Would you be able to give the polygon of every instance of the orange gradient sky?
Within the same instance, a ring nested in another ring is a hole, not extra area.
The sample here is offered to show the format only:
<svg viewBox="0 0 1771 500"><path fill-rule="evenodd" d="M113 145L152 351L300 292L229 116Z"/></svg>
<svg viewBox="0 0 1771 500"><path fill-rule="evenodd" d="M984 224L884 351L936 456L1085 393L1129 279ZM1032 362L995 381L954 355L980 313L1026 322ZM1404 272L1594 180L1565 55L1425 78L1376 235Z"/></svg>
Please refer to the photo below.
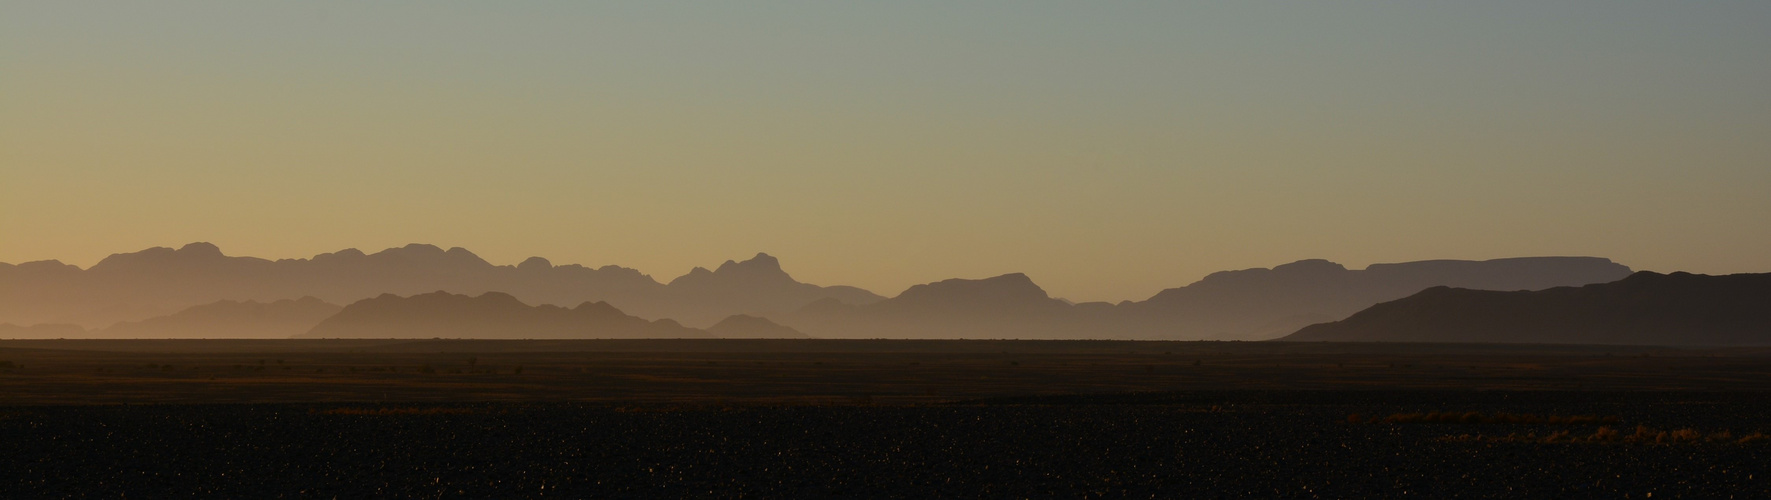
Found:
<svg viewBox="0 0 1771 500"><path fill-rule="evenodd" d="M673 3L615 6L554 2L165 2L0 2L0 262L58 259L85 266L111 253L209 240L232 254L287 259L352 247L372 251L413 242L465 247L500 265L538 254L559 263L628 265L665 281L692 268L769 251L803 282L858 285L888 295L920 282L1025 271L1056 296L1080 300L1139 299L1217 271L1322 257L1357 267L1373 262L1542 255L1601 255L1640 269L1713 273L1771 272L1771 2L1235 2L1098 5L1067 2Z"/></svg>

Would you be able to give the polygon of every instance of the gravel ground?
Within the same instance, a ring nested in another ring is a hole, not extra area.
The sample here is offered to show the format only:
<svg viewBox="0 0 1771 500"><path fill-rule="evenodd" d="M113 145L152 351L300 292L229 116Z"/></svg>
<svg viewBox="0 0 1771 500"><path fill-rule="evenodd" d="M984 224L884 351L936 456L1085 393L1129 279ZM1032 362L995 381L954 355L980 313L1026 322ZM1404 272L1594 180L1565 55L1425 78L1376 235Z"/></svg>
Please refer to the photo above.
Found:
<svg viewBox="0 0 1771 500"><path fill-rule="evenodd" d="M1351 424L1347 416L1429 411L1467 411L1618 416L1622 427L1692 428L1706 433L1770 431L1771 399L1752 394L1413 392L1355 391L1226 391L987 400L921 406L622 406L602 404L282 405L157 405L0 408L0 495L7 498L188 496L243 498L302 497L1085 497L1253 498L1457 497L1771 498L1771 443L1680 443L1682 444L1449 442L1451 434L1549 433L1553 427L1488 424Z"/></svg>

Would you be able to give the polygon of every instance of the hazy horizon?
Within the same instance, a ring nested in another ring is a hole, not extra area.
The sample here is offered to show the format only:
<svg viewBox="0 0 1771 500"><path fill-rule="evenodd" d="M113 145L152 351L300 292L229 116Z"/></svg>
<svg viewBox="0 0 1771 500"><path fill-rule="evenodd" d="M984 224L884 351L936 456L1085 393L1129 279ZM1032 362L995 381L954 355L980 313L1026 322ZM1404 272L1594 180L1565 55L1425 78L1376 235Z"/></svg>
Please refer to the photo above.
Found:
<svg viewBox="0 0 1771 500"><path fill-rule="evenodd" d="M1357 270L1371 263L1554 255L1601 256L1640 270L1718 274L1770 271L1771 138L1771 3L1742 1L1689 4L1569 2L1083 5L1079 4L785 3L628 5L314 2L281 5L186 1L125 4L0 1L0 231L0 263L55 259L85 268L110 254L205 240L233 255L296 259L353 247L368 252L415 243L463 247L498 265L540 255L557 263L630 266L662 280L763 252L779 257L798 281L895 293L917 283L1025 272L1054 296L1079 301L1140 299L1213 273L1322 257Z"/></svg>

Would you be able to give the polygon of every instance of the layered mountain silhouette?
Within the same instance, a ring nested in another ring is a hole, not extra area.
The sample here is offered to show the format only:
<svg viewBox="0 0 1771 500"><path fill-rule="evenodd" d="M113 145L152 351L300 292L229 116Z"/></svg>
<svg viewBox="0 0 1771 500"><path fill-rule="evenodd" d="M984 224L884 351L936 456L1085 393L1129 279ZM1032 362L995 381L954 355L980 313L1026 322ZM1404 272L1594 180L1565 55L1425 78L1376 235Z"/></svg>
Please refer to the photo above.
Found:
<svg viewBox="0 0 1771 500"><path fill-rule="evenodd" d="M1351 270L1327 260L1304 260L1267 269L1216 272L1189 286L1165 290L1142 302L1120 304L1128 328L1149 328L1151 333L1164 337L1256 340L1275 338L1311 324L1341 319L1376 303L1398 299L1435 286L1491 290L1531 290L1616 281L1630 275L1631 269L1606 259L1586 257L1529 257L1479 261L1437 260L1371 265L1363 270Z"/></svg>
<svg viewBox="0 0 1771 500"><path fill-rule="evenodd" d="M342 307L310 296L293 300L286 299L267 303L225 300L189 308L170 315L140 321L118 323L90 336L109 338L289 338L306 332L322 321L340 311Z"/></svg>
<svg viewBox="0 0 1771 500"><path fill-rule="evenodd" d="M682 308L669 317L693 324L703 324L722 319L717 311L733 311L754 314L774 314L792 311L819 300L830 300L850 304L866 304L884 299L870 291L848 286L833 286L823 287L799 282L783 271L777 258L764 253L759 253L751 259L741 262L727 261L712 271L698 267L668 283L666 295L676 303L700 305L702 310L693 311Z"/></svg>
<svg viewBox="0 0 1771 500"><path fill-rule="evenodd" d="M225 255L211 243L192 243L177 249L160 247L110 256L86 270L52 260L0 266L0 321L18 324L69 323L95 328L170 314L192 306L224 300L269 302L308 296L342 305L383 294L410 295L442 290L474 296L496 290L535 304L572 304L605 301L623 310L650 319L671 318L692 325L708 325L734 314L770 314L795 310L817 300L830 298L849 303L866 303L883 298L854 287L822 287L797 282L784 272L775 258L762 253L745 262L728 262L715 270L698 269L665 285L634 269L612 266L555 265L537 256L514 266L495 266L464 249L415 244L369 254L353 249L317 255L310 259L271 260Z"/></svg>
<svg viewBox="0 0 1771 500"><path fill-rule="evenodd" d="M985 279L954 279L914 286L890 300L855 287L810 285L791 278L773 256L761 253L745 261L728 261L714 269L698 268L665 284L630 268L557 265L536 256L513 266L493 265L464 249L415 244L368 254L352 249L301 259L272 260L229 256L208 243L192 243L178 249L162 248L112 255L87 270L53 261L0 265L0 322L18 324L76 324L104 336L204 336L231 329L241 336L275 336L319 315L317 308L279 320L268 310L297 307L299 297L335 304L444 292L478 298L494 292L521 304L606 304L609 308L647 320L672 319L696 328L724 323L725 336L808 335L817 337L982 338L1272 339L1314 323L1338 320L1377 303L1398 299L1435 286L1496 290L1530 290L1613 281L1629 275L1630 269L1602 258L1547 257L1470 261L1445 260L1373 265L1358 271L1325 260L1305 260L1275 267L1215 273L1187 286L1165 290L1144 301L1074 304L1051 297L1024 274L1011 274ZM765 318L782 330L733 315ZM19 335L47 334L15 328Z"/></svg>
<svg viewBox="0 0 1771 500"><path fill-rule="evenodd" d="M893 298L867 305L844 304L833 300L820 301L784 318L783 323L817 337L870 338L1079 338L1078 307L1051 297L1024 274L1016 273L984 279L953 279L913 286ZM1116 332L1099 331L1100 337L1111 337Z"/></svg>
<svg viewBox="0 0 1771 500"><path fill-rule="evenodd" d="M1306 260L1271 268L1215 273L1189 286L1165 290L1143 302L1071 304L1051 297L1023 274L1010 274L982 280L951 280L914 286L896 297L871 304L844 304L825 299L793 313L778 317L778 321L817 337L875 338L1135 338L1158 339L1271 339L1310 324L1339 319L1379 302L1397 299L1436 285L1505 290L1535 289L1613 281L1628 276L1631 270L1606 259L1578 257L1543 257L1472 261L1430 261L1373 265L1364 270L1352 270L1324 260Z"/></svg>
<svg viewBox="0 0 1771 500"><path fill-rule="evenodd" d="M1668 275L1640 271L1618 282L1532 291L1499 292L1436 286L1409 297L1376 305L1340 321L1309 326L1281 339L1289 341L1357 341L1694 345L1771 345L1771 274L1743 274L1716 276L1675 273Z"/></svg>
<svg viewBox="0 0 1771 500"><path fill-rule="evenodd" d="M671 320L650 321L626 314L606 302L585 302L572 308L549 305L531 306L508 294L493 291L471 297L441 291L407 297L387 294L348 305L297 338L471 338L494 339L643 338L709 338L706 332L685 327Z"/></svg>
<svg viewBox="0 0 1771 500"><path fill-rule="evenodd" d="M709 334L719 338L748 338L771 339L798 338L811 338L805 334L789 327L777 324L765 318L747 315L733 315L706 329Z"/></svg>

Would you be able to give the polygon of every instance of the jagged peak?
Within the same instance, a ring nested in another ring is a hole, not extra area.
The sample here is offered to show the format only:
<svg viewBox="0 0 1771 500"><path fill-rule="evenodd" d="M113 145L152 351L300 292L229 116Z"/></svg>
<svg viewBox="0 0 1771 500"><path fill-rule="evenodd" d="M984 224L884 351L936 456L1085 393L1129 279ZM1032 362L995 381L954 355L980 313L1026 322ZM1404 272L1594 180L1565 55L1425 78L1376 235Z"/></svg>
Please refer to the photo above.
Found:
<svg viewBox="0 0 1771 500"><path fill-rule="evenodd" d="M723 274L737 272L760 274L784 274L777 258L767 254L759 252L753 257L744 261L727 260L713 272Z"/></svg>

